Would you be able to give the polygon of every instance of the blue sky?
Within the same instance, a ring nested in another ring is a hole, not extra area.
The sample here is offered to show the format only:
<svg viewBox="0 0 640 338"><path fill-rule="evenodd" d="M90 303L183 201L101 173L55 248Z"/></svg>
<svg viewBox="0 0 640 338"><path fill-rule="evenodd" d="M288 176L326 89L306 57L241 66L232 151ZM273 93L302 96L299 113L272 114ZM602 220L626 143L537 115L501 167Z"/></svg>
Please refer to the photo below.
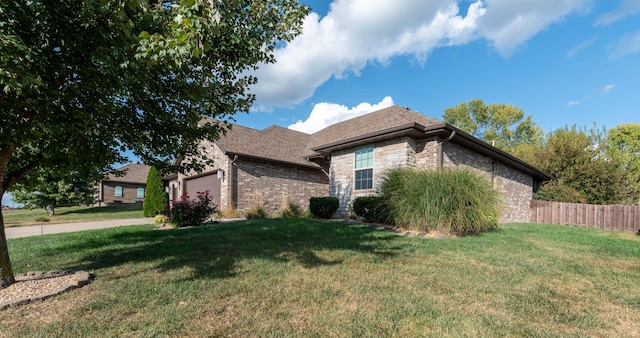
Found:
<svg viewBox="0 0 640 338"><path fill-rule="evenodd" d="M236 114L236 123L261 130L273 124L308 132L313 132L334 123L394 104L411 108L428 116L440 119L446 108L478 97L488 103L504 103L518 106L546 131L574 124L590 127L594 124L610 128L622 123L640 121L640 0L460 0L338 0L334 1L304 0L313 9L305 21L302 35L276 51L277 63L262 66L257 73L259 83L252 90L258 97L251 114ZM4 195L2 204L11 204Z"/></svg>
<svg viewBox="0 0 640 338"><path fill-rule="evenodd" d="M604 126L610 128L624 122L640 122L636 99L640 94L640 0L538 0L534 1L500 0L470 1L436 0L409 0L395 1L349 0L323 1L302 1L312 7L312 12L306 19L302 35L277 51L278 64L263 66L257 73L260 83L253 89L258 98L252 113L236 115L238 124L261 129L273 124L288 127L299 122L295 129L310 132L334 123L392 103L408 107L431 117L440 118L446 108L478 97L488 103L504 103L519 106L547 131L567 125Z"/></svg>

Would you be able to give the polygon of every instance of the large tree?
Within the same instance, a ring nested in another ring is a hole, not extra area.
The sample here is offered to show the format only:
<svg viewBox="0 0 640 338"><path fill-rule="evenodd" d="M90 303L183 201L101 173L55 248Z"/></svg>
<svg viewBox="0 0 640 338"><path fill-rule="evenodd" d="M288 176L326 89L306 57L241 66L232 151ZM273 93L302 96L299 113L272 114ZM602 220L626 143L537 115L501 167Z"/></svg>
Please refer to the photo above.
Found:
<svg viewBox="0 0 640 338"><path fill-rule="evenodd" d="M48 211L49 215L55 215L55 208L61 205L87 205L92 203L95 198L97 180L99 178L76 175L74 172L64 176L57 176L51 171L45 171L41 169L36 169L27 176L34 178L16 184L11 188L12 198L15 202L22 204L26 207L33 208L44 208Z"/></svg>
<svg viewBox="0 0 640 338"><path fill-rule="evenodd" d="M15 184L25 179L35 168L54 173L74 172L78 175L96 170L107 171L111 163L125 161L120 154L124 150L130 150L144 162L168 170L161 164L174 157L190 157L194 161L183 161L181 170L198 169L208 160L198 147L200 140L218 138L235 112L248 112L254 98L247 90L256 80L250 73L260 64L274 61L273 51L276 45L291 39L300 32L302 20L309 9L294 0L46 0L7 0L0 3L0 196ZM2 217L0 212L0 289L14 282ZM197 126L204 116L221 122Z"/></svg>
<svg viewBox="0 0 640 338"><path fill-rule="evenodd" d="M626 190L626 172L620 157L617 153L609 151L606 145L607 134L605 129L592 128L588 129L575 126L570 127L566 126L552 131L540 142L536 144L518 147L514 152L515 155L545 171L555 178L553 185L566 186L579 193L589 204L611 204L624 202L627 195ZM576 200L561 200L565 202L573 202Z"/></svg>
<svg viewBox="0 0 640 338"><path fill-rule="evenodd" d="M620 157L623 163L626 174L627 181L625 185L628 196L626 202L635 204L640 203L640 124L636 123L620 124L614 128L608 130L608 140L609 150L615 155Z"/></svg>
<svg viewBox="0 0 640 338"><path fill-rule="evenodd" d="M522 109L514 105L498 104L485 104L481 99L474 99L468 102L464 102L454 107L448 107L443 115L444 121L490 144L507 151L518 145L534 143L543 135L542 130L532 119L531 115L526 116Z"/></svg>

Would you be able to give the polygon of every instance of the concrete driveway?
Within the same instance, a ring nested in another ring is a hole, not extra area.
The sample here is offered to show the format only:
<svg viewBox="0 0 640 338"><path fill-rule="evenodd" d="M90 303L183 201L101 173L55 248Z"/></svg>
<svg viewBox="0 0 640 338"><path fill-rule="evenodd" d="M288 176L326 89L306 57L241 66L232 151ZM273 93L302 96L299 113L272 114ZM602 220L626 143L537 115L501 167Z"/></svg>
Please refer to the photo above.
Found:
<svg viewBox="0 0 640 338"><path fill-rule="evenodd" d="M5 232L7 239L61 233L97 229L110 228L114 227L147 224L153 224L153 218L138 218L134 219L124 219L100 221L80 222L71 223L49 224L37 225L18 227L5 228Z"/></svg>

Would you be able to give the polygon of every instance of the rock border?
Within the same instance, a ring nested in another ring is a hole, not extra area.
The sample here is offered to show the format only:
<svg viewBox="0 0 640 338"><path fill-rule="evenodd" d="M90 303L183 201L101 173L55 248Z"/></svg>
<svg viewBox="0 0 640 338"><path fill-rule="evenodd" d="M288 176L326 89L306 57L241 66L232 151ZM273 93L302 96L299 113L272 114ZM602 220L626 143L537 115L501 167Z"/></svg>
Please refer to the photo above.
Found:
<svg viewBox="0 0 640 338"><path fill-rule="evenodd" d="M85 271L67 270L54 270L52 271L44 271L30 272L15 276L16 283L23 281L62 277L72 275L76 277L75 279L63 285L54 291L35 296L10 300L0 304L0 311L10 308L12 308L31 303L31 302L43 300L86 285L90 283L95 277L93 273Z"/></svg>

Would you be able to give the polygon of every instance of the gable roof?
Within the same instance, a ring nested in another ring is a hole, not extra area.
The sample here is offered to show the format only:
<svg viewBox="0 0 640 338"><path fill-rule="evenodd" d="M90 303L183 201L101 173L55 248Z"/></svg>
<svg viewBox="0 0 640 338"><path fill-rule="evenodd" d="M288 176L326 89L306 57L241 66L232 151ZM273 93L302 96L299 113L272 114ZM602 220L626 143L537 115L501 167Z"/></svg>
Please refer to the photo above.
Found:
<svg viewBox="0 0 640 338"><path fill-rule="evenodd" d="M150 167L148 165L140 164L135 164L131 163L121 167L116 170L121 171L125 171L124 176L117 176L112 173L108 175L103 181L108 181L128 183L135 183L146 184L147 178L149 171Z"/></svg>
<svg viewBox="0 0 640 338"><path fill-rule="evenodd" d="M306 158L310 151L306 146L308 144L311 135L278 126L271 126L263 130L258 130L234 124L233 123L227 133L215 142L227 156L237 155L252 158L291 164L314 168L319 168L318 164L308 161Z"/></svg>
<svg viewBox="0 0 640 338"><path fill-rule="evenodd" d="M406 108L395 105L383 109L331 125L313 134L309 144L309 148L314 150L323 148L323 146L362 139L367 139L371 137L382 133L413 126L417 124L425 127L438 124L442 124L442 122Z"/></svg>

